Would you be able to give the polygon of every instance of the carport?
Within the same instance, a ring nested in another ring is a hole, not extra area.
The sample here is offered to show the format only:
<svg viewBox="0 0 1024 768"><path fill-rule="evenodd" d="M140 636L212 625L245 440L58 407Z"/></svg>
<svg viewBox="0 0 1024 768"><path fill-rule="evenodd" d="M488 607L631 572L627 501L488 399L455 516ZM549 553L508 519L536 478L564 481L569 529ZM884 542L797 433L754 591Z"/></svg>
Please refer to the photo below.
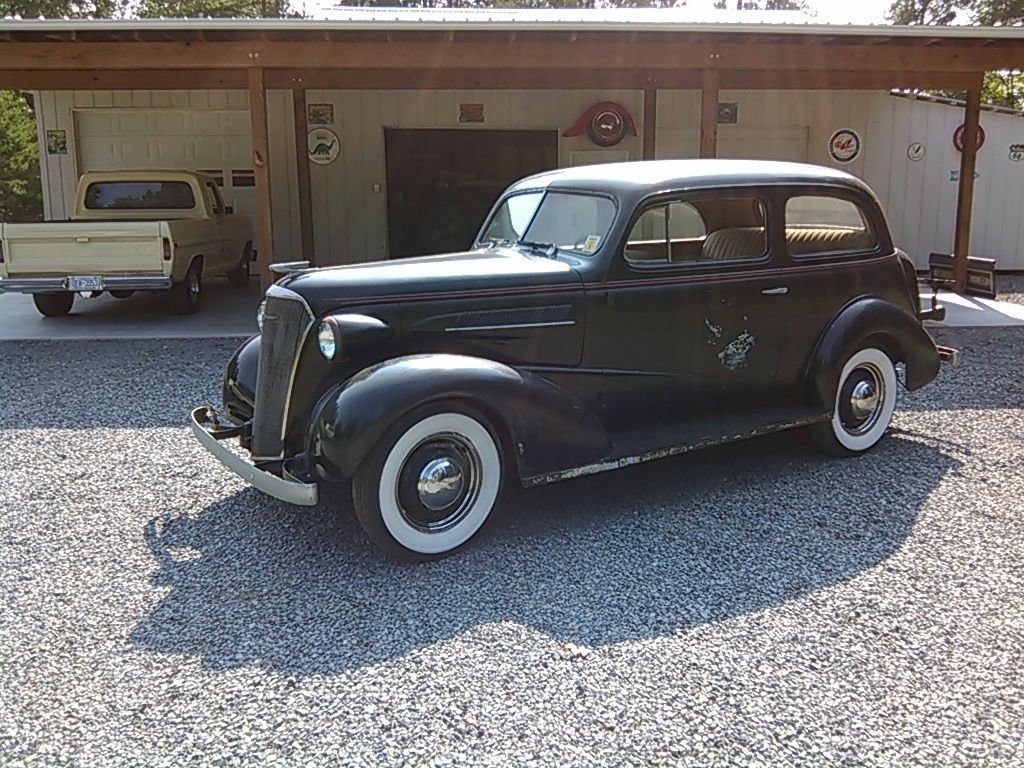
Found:
<svg viewBox="0 0 1024 768"><path fill-rule="evenodd" d="M268 89L290 90L293 147L297 181L297 222L303 255L313 253L313 221L308 138L307 90L334 89L349 91L434 91L445 88L543 92L557 90L631 90L643 93L639 138L644 159L657 157L659 92L681 90L699 91L700 117L699 156L718 155L719 93L726 89L806 91L842 90L937 89L967 92L952 250L958 286L964 288L970 235L982 77L986 71L1024 66L1024 30L1017 28L854 27L848 26L684 23L673 10L571 11L362 11L352 9L339 21L265 20L0 21L0 87L42 91L99 90L121 92L145 89L242 89L247 90L262 278L269 281L268 265L275 260Z"/></svg>

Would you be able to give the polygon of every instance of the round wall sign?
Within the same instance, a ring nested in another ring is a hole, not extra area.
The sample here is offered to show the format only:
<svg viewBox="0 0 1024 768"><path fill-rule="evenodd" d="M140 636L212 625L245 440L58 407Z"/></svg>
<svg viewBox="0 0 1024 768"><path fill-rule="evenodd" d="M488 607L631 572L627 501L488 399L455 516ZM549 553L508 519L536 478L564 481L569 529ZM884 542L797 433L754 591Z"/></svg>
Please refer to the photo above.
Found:
<svg viewBox="0 0 1024 768"><path fill-rule="evenodd" d="M965 124L961 124L954 132L953 139L953 143L958 152L963 152L964 146L964 137L966 130ZM986 136L984 128L979 123L977 138L976 147L979 151L984 144Z"/></svg>
<svg viewBox="0 0 1024 768"><path fill-rule="evenodd" d="M925 157L926 149L922 142L914 142L909 145L907 151L907 155L910 160L916 162L921 160Z"/></svg>
<svg viewBox="0 0 1024 768"><path fill-rule="evenodd" d="M576 137L585 133L594 144L601 147L611 147L617 145L628 135L637 136L635 122L627 109L616 102L600 102L589 107L562 135L566 137Z"/></svg>
<svg viewBox="0 0 1024 768"><path fill-rule="evenodd" d="M588 136L594 144L604 147L611 147L620 143L625 137L627 129L625 118L614 108L605 108L596 113L592 118L587 128Z"/></svg>
<svg viewBox="0 0 1024 768"><path fill-rule="evenodd" d="M836 131L830 138L828 146L829 155L835 162L846 163L852 162L859 156L862 146L861 138L854 130L845 128Z"/></svg>
<svg viewBox="0 0 1024 768"><path fill-rule="evenodd" d="M308 156L311 162L320 165L327 165L334 161L340 153L340 141L337 135L333 130L326 128L316 128L309 131L307 139Z"/></svg>

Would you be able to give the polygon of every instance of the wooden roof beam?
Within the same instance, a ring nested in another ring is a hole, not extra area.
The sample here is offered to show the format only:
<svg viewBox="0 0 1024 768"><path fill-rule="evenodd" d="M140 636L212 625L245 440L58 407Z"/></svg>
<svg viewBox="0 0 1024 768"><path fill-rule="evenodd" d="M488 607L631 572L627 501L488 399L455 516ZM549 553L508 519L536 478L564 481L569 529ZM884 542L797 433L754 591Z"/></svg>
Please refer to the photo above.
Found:
<svg viewBox="0 0 1024 768"><path fill-rule="evenodd" d="M490 42L394 42L386 46L373 42L327 43L224 42L106 43L2 43L0 61L5 69L223 69L246 68L252 64L251 53L257 53L261 68L322 68L326 62L341 69L417 69L426 63L438 69L459 68L471 64L474 69L529 70L590 69L664 70L701 69L715 56L715 66L724 72L731 70L871 71L968 72L1024 67L1024 47L970 47L878 46L868 55L861 45L831 45L827 55L815 55L822 47L797 44L761 45L691 45L632 43L600 44L578 40L572 45L519 41L514 44L497 40Z"/></svg>

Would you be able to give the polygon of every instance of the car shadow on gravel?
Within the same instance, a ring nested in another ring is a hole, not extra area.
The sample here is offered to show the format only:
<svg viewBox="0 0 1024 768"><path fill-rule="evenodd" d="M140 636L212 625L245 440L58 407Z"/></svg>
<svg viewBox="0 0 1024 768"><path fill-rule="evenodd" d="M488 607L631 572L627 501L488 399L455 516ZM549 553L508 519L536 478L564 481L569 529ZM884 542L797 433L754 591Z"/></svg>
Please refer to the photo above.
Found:
<svg viewBox="0 0 1024 768"><path fill-rule="evenodd" d="M209 670L225 670L252 664L299 676L333 674L395 658L487 625L511 623L566 643L595 646L676 633L701 624L768 609L843 582L885 562L905 541L923 504L942 479L960 466L956 448L894 435L869 455L853 460L832 460L811 453L792 436L778 435L515 494L498 517L464 552L445 560L413 566L393 563L378 555L361 532L343 492L332 492L314 509L296 509L247 489L192 516L153 519L144 533L157 565L152 583L169 591L134 628L131 640L138 650L198 656Z"/></svg>

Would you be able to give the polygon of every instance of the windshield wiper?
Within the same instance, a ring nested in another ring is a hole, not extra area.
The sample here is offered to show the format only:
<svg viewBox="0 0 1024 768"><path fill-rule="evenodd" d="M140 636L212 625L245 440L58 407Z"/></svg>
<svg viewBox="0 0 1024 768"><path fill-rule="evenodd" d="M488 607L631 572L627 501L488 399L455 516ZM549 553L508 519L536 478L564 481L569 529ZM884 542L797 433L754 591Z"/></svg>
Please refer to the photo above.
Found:
<svg viewBox="0 0 1024 768"><path fill-rule="evenodd" d="M554 243L544 243L520 239L516 243L516 245L520 245L540 252L549 257L553 257L556 255L558 248Z"/></svg>

